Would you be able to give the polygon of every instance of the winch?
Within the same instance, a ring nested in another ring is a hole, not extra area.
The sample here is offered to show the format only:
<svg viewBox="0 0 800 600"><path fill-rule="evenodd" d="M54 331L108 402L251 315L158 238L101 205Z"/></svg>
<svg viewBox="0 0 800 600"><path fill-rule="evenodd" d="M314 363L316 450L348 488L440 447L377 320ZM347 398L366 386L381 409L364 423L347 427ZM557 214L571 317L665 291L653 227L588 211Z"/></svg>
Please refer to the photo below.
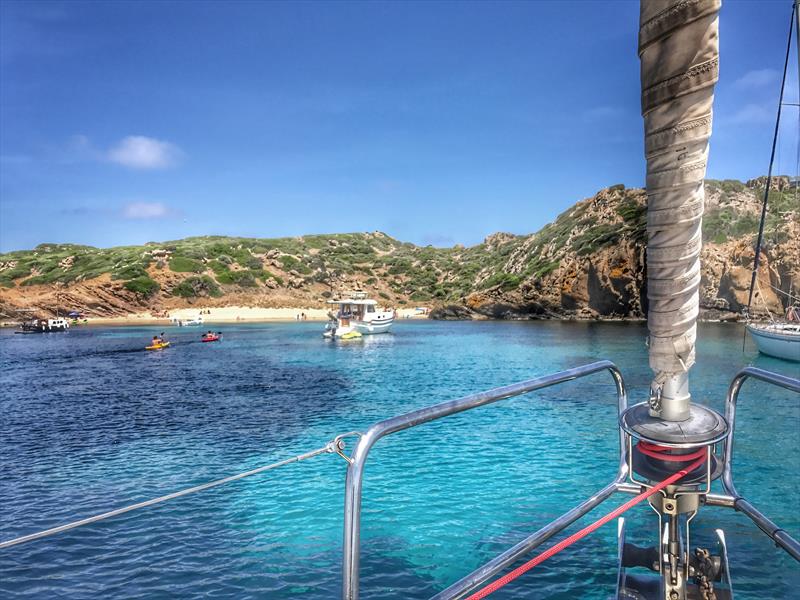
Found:
<svg viewBox="0 0 800 600"><path fill-rule="evenodd" d="M642 548L623 543L621 558L622 567L644 566L660 574L658 579L627 574L619 597L658 597L666 600L711 599L723 600L730 597L729 586L715 590L713 583L728 575L724 569L724 549L718 556L703 547L690 551L690 523L705 502L705 497L711 490L711 482L720 477L723 469L723 457L717 453L717 447L728 438L729 427L724 417L711 408L689 403L686 420L672 421L653 415L652 401L631 406L620 416L620 427L627 435L628 480L646 489L682 470L687 472L676 484L668 486L647 500L658 516L658 547Z"/></svg>

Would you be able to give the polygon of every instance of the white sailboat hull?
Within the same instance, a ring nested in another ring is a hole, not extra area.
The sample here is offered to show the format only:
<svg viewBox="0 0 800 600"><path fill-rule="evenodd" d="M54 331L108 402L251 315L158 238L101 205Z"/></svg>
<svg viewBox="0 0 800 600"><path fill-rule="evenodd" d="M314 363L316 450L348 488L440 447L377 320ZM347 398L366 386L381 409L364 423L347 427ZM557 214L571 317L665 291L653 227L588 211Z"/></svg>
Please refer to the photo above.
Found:
<svg viewBox="0 0 800 600"><path fill-rule="evenodd" d="M786 325L782 324L766 325L748 325L746 327L761 353L770 356L800 362L800 325Z"/></svg>

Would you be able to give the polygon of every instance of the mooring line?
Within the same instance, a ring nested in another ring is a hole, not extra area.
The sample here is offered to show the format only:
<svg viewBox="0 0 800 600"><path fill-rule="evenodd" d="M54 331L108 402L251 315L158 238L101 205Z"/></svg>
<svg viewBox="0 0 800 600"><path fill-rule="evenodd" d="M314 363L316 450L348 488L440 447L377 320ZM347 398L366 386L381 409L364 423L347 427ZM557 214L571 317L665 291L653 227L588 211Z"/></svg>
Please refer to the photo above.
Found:
<svg viewBox="0 0 800 600"><path fill-rule="evenodd" d="M172 493L72 522L49 529L1 542L0 549L4 549L20 544L51 536L72 529L111 518L128 512L147 507L219 486L262 473L282 466L312 458L321 454L340 454L344 449L344 442L340 439L345 436L339 436L320 448L268 465L264 465L248 471L188 488Z"/></svg>

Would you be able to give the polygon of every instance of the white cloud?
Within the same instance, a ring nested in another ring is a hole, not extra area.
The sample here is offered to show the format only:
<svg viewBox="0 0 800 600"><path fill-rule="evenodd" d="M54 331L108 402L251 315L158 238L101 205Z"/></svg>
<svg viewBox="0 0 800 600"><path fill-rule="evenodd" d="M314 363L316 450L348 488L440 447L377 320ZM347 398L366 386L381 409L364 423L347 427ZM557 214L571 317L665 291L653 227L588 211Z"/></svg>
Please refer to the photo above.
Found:
<svg viewBox="0 0 800 600"><path fill-rule="evenodd" d="M775 108L769 108L766 106L758 104L747 104L741 108L732 116L731 121L738 124L757 123L767 123L775 120Z"/></svg>
<svg viewBox="0 0 800 600"><path fill-rule="evenodd" d="M119 143L109 150L107 156L108 160L127 167L137 169L164 169L177 165L182 155L181 150L175 145L169 142L143 136L129 136L122 139Z"/></svg>
<svg viewBox="0 0 800 600"><path fill-rule="evenodd" d="M779 74L775 69L765 68L766 69L750 70L734 82L734 86L738 88L761 88L779 80Z"/></svg>
<svg viewBox="0 0 800 600"><path fill-rule="evenodd" d="M133 202L124 206L122 213L124 218L129 219L159 219L167 217L171 215L173 211L169 207L162 203L158 202Z"/></svg>

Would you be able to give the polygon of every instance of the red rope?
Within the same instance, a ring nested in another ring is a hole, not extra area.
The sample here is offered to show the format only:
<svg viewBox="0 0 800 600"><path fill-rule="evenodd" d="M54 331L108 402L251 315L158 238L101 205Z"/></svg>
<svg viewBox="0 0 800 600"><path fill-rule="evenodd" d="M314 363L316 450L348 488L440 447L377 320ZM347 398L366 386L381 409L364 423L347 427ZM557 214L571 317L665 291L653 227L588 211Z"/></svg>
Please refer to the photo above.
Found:
<svg viewBox="0 0 800 600"><path fill-rule="evenodd" d="M486 597L519 577L534 567L543 562L622 514L637 504L677 481L704 463L706 459L706 449L702 448L696 452L681 456L678 460L685 460L693 458L698 454L703 454L692 463L646 491L636 496L601 518L555 545L467 598L467 600L479 600ZM659 451L663 452L669 449L667 448L648 444L647 451L650 456ZM656 457L664 460L666 456L674 456L667 454L660 454ZM665 460L677 460L669 458ZM642 442L638 442L640 447Z"/></svg>

